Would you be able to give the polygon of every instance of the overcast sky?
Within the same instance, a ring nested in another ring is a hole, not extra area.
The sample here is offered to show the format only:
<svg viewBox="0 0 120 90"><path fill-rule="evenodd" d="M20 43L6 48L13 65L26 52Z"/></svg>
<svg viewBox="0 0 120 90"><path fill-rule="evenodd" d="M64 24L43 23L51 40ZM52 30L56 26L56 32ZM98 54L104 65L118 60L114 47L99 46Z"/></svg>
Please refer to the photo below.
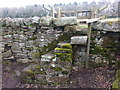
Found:
<svg viewBox="0 0 120 90"><path fill-rule="evenodd" d="M46 5L50 4L51 5L61 3L65 3L66 4L68 3L79 2L77 3L81 2L85 1L84 2L86 1L88 2L97 1L95 2L102 1L106 1L104 0L0 0L0 7L20 7L28 5L41 4L46 4ZM111 0L109 1L113 1L115 0ZM105 0L107 1L109 0Z"/></svg>

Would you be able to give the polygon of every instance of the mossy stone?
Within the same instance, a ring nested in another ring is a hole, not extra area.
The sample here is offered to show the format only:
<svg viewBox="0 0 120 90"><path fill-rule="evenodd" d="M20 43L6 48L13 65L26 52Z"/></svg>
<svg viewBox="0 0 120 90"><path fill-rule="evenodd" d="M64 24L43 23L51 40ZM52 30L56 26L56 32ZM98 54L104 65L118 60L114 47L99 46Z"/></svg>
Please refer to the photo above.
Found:
<svg viewBox="0 0 120 90"><path fill-rule="evenodd" d="M116 71L116 78L114 82L113 83L112 88L119 88L120 90L120 69Z"/></svg>
<svg viewBox="0 0 120 90"><path fill-rule="evenodd" d="M72 31L76 31L76 27L78 26L74 25L69 26L71 25L69 25L68 27L68 25L64 27L64 31L68 32Z"/></svg>
<svg viewBox="0 0 120 90"><path fill-rule="evenodd" d="M35 79L35 72L32 70L28 70L24 72L23 71L22 78L23 83L33 83Z"/></svg>
<svg viewBox="0 0 120 90"><path fill-rule="evenodd" d="M52 67L51 65L50 69L57 71L62 71L62 68L60 67Z"/></svg>
<svg viewBox="0 0 120 90"><path fill-rule="evenodd" d="M33 53L32 56L33 59L40 59L40 53Z"/></svg>
<svg viewBox="0 0 120 90"><path fill-rule="evenodd" d="M72 53L72 50L71 49L61 48L55 48L55 52L68 53Z"/></svg>
<svg viewBox="0 0 120 90"><path fill-rule="evenodd" d="M71 49L72 49L72 45L69 43L62 45L62 48Z"/></svg>
<svg viewBox="0 0 120 90"><path fill-rule="evenodd" d="M33 76L34 75L34 71L32 70L28 70L24 72L29 76Z"/></svg>
<svg viewBox="0 0 120 90"><path fill-rule="evenodd" d="M69 74L69 72L67 71L62 71L62 74Z"/></svg>

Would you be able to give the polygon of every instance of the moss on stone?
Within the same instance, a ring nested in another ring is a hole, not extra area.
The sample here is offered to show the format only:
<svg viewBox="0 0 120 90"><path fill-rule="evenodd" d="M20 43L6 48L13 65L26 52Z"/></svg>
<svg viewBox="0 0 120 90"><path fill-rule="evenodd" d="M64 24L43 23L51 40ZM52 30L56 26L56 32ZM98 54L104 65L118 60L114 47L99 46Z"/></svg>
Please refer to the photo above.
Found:
<svg viewBox="0 0 120 90"><path fill-rule="evenodd" d="M112 88L119 88L120 90L120 69L116 71L116 78L114 82L113 83Z"/></svg>
<svg viewBox="0 0 120 90"><path fill-rule="evenodd" d="M72 49L72 45L69 43L62 45L62 48Z"/></svg>
<svg viewBox="0 0 120 90"><path fill-rule="evenodd" d="M66 42L70 42L71 38L71 36L74 34L70 32L66 32L68 33L63 33L63 35L60 35L58 39L58 42L64 42L62 41Z"/></svg>
<svg viewBox="0 0 120 90"><path fill-rule="evenodd" d="M28 71L24 71L22 75L22 79L23 83L33 83L35 79L35 72L32 70L26 70Z"/></svg>
<svg viewBox="0 0 120 90"><path fill-rule="evenodd" d="M32 56L33 59L40 59L40 53L33 53Z"/></svg>
<svg viewBox="0 0 120 90"><path fill-rule="evenodd" d="M33 37L29 38L29 40L36 40L38 38L35 36L31 36Z"/></svg>
<svg viewBox="0 0 120 90"><path fill-rule="evenodd" d="M62 74L69 74L69 72L67 71L62 71Z"/></svg>
<svg viewBox="0 0 120 90"><path fill-rule="evenodd" d="M61 48L55 48L55 52L68 53L72 53L72 50L71 49Z"/></svg>
<svg viewBox="0 0 120 90"><path fill-rule="evenodd" d="M56 57L60 58L61 61L65 61L72 62L72 53L68 54L64 53L55 53Z"/></svg>
<svg viewBox="0 0 120 90"><path fill-rule="evenodd" d="M52 67L51 65L50 69L57 71L62 71L62 68L60 67Z"/></svg>
<svg viewBox="0 0 120 90"><path fill-rule="evenodd" d="M42 74L46 74L46 72L44 71L40 71L37 73Z"/></svg>
<svg viewBox="0 0 120 90"><path fill-rule="evenodd" d="M56 56L59 57L69 58L71 55L71 54L59 53L55 53Z"/></svg>
<svg viewBox="0 0 120 90"><path fill-rule="evenodd" d="M118 80L115 80L113 83L112 88L118 88Z"/></svg>
<svg viewBox="0 0 120 90"><path fill-rule="evenodd" d="M29 27L36 27L32 24L30 25L27 26ZM30 29L33 30L35 29Z"/></svg>
<svg viewBox="0 0 120 90"><path fill-rule="evenodd" d="M24 72L29 76L33 76L34 75L34 71L32 70L28 70Z"/></svg>
<svg viewBox="0 0 120 90"><path fill-rule="evenodd" d="M33 47L28 47L24 49L31 51L32 49L33 51Z"/></svg>
<svg viewBox="0 0 120 90"><path fill-rule="evenodd" d="M35 69L40 70L42 68L40 66L36 66Z"/></svg>
<svg viewBox="0 0 120 90"><path fill-rule="evenodd" d="M69 26L71 25L67 26L69 25L65 26L64 31L70 32L71 31L76 31L76 27L78 26L75 25L73 25Z"/></svg>
<svg viewBox="0 0 120 90"><path fill-rule="evenodd" d="M82 28L88 28L88 24L79 24L79 27Z"/></svg>

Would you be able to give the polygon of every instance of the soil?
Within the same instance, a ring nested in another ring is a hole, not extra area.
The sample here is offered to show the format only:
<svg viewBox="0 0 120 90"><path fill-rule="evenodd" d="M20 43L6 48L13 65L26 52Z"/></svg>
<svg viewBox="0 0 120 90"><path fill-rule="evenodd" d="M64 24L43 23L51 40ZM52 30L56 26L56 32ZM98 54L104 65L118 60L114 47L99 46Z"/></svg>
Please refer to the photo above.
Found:
<svg viewBox="0 0 120 90"><path fill-rule="evenodd" d="M26 65L21 63L10 61L4 61L2 65L2 88L16 88L17 86L21 81L21 76L16 74L16 72L19 72L20 75L21 73L26 66Z"/></svg>
<svg viewBox="0 0 120 90"><path fill-rule="evenodd" d="M67 87L72 88L102 88L111 89L112 84L114 79L115 72L113 71L116 71L112 68L102 67L90 69L86 69L81 67L79 67L78 71L73 71L73 72L70 78L70 85Z"/></svg>

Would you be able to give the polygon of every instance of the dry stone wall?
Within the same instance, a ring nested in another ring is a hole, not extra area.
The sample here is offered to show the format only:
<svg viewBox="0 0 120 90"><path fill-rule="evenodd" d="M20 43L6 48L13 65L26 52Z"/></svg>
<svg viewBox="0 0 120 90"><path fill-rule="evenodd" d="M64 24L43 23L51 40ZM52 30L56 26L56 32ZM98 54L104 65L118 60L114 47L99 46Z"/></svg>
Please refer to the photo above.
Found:
<svg viewBox="0 0 120 90"><path fill-rule="evenodd" d="M19 61L21 61L23 58L23 61L32 60L33 58L33 60L38 58L38 53L41 54L44 52L46 52L50 50L49 47L51 44L49 43L53 43L54 46L56 43L52 41L57 41L58 37L62 34L62 31L58 30L55 31L51 28L49 28L46 30L38 28L37 27L41 26L37 24L34 24L35 20L31 21L33 23L29 24L28 24L27 20L24 22L27 22L27 24L20 24L20 22L17 26L17 23L14 22L14 26L8 24L13 24L9 21L13 19L8 18L10 19L6 19L2 20L7 22L3 23L2 24L2 38L3 36L2 45L3 49L4 47L3 54L3 59L13 59ZM21 21L19 20L18 20L19 22ZM24 20L23 18L22 20ZM24 60L25 59L27 60Z"/></svg>
<svg viewBox="0 0 120 90"><path fill-rule="evenodd" d="M2 22L2 38L3 36L2 42L2 46L3 50L2 53L2 57L3 61L6 60L11 60L29 64L28 65L28 67L27 67L23 70L22 77L23 83L37 83L46 84L51 83L52 85L67 84L69 77L72 65L72 47L70 43L66 43L62 45L60 43L60 45L57 43L61 42L70 42L70 37L72 36L73 32L64 32L64 28L60 28L54 29L48 25L46 28L45 25L41 27L41 26L38 21L39 21L39 18L37 17L33 17L35 18L19 19L13 19L9 18L1 20Z"/></svg>

